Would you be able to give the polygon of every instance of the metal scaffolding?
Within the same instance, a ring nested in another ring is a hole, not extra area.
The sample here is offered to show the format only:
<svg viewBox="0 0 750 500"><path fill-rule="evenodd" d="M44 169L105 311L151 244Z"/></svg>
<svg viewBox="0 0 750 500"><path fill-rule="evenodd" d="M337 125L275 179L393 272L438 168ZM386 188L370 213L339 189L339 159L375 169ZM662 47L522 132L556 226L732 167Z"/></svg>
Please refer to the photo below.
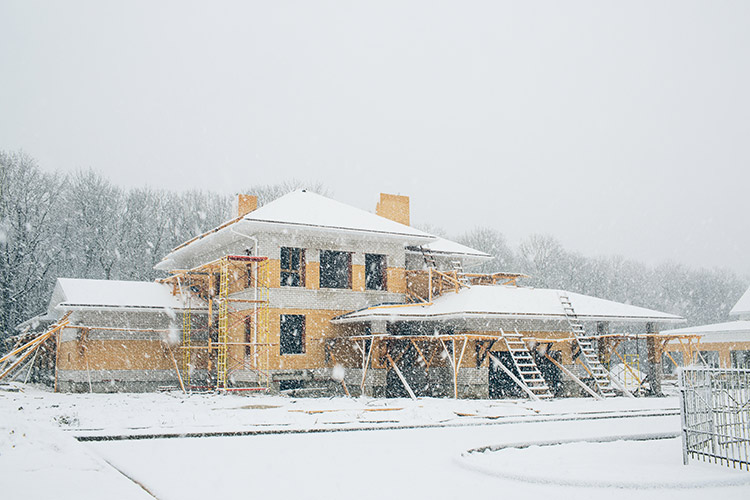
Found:
<svg viewBox="0 0 750 500"><path fill-rule="evenodd" d="M244 390L267 390L270 386L269 353L270 346L269 331L269 275L268 258L242 255L228 255L219 259L186 271L177 271L163 282L174 284L175 292L182 295L184 302L182 337L182 364L179 375L189 389L214 387L221 391ZM194 327L195 314L191 306L194 299L200 299L208 305L208 311L204 333ZM254 382L245 383L249 387L239 387L231 381L232 373L243 370L254 373ZM206 369L214 382L208 385L196 385L192 372L199 367Z"/></svg>

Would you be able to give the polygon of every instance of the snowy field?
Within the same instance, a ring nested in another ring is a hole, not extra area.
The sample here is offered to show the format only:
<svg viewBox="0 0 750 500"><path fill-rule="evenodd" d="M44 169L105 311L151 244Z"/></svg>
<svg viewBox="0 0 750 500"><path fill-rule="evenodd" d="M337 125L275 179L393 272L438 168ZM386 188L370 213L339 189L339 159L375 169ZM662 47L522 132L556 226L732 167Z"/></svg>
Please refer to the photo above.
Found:
<svg viewBox="0 0 750 500"><path fill-rule="evenodd" d="M679 438L679 417L676 398L615 399L597 402L591 399L571 399L534 403L524 400L487 401L436 399L298 399L268 396L153 394L55 394L30 386L0 386L0 483L4 487L2 498L149 499L185 499L261 495L265 498L461 498L475 495L496 497L514 494L530 499L554 494L559 498L663 498L702 499L721 494L722 500L750 498L750 474L700 462L683 467ZM627 438L657 433L665 439L636 441ZM583 442L614 437L622 439L605 442ZM549 446L534 445L560 441L573 441Z"/></svg>

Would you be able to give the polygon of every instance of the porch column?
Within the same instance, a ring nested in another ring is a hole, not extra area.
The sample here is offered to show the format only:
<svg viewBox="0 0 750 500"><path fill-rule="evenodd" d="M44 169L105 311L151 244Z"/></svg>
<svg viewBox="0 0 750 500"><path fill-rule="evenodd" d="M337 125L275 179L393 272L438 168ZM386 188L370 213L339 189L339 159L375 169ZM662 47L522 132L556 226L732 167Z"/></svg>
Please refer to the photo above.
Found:
<svg viewBox="0 0 750 500"><path fill-rule="evenodd" d="M661 350L656 338L652 336L647 336L647 348L649 365L648 372L648 379L652 393L657 396L662 396L661 384L663 373L661 361ZM646 323L646 334L657 334L658 330L655 323Z"/></svg>
<svg viewBox="0 0 750 500"><path fill-rule="evenodd" d="M598 355L600 361L608 370L610 359L610 338L602 338L600 337L610 333L610 322L597 322L596 326L597 336L601 338L597 339Z"/></svg>

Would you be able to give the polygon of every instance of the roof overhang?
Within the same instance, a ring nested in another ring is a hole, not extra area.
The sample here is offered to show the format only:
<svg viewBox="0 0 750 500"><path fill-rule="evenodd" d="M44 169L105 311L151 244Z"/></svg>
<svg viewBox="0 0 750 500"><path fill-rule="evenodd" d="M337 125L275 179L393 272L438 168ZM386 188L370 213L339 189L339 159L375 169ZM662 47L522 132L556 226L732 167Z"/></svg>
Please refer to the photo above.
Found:
<svg viewBox="0 0 750 500"><path fill-rule="evenodd" d="M400 243L406 245L419 245L434 241L435 237L428 235L423 236L412 234L386 231L366 230L352 228L276 221L256 219L238 219L229 224L223 225L198 237L191 241L176 248L155 265L154 269L166 271L181 267L177 264L182 259L186 259L212 251L216 247L227 245L248 237L254 237L261 233L275 232L282 233L296 232L305 233L309 232L315 235L328 235L340 238L350 237L360 239L386 240Z"/></svg>
<svg viewBox="0 0 750 500"><path fill-rule="evenodd" d="M59 311L85 311L108 312L148 312L169 314L174 311L183 311L189 309L185 307L143 306L135 305L113 305L91 304L80 304L60 303L54 308ZM196 307L194 306L189 308L192 313L200 314L207 313L207 308L203 307Z"/></svg>
<svg viewBox="0 0 750 500"><path fill-rule="evenodd" d="M503 313L474 311L428 314L397 313L392 309L380 309L376 306L367 310L350 313L333 318L330 322L339 324L358 323L383 320L392 322L399 321L438 321L479 319L488 320L526 320L549 321L567 321L567 317L563 314ZM578 315L578 319L585 322L590 322L657 323L680 323L685 321L681 318L674 318L631 316L586 316Z"/></svg>

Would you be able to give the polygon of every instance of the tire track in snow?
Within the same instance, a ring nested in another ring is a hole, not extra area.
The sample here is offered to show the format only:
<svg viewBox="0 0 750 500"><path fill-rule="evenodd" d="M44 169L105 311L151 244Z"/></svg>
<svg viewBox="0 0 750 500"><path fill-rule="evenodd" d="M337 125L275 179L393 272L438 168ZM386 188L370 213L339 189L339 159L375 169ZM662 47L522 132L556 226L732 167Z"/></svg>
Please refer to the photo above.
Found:
<svg viewBox="0 0 750 500"><path fill-rule="evenodd" d="M533 423L575 421L675 416L679 415L679 411L675 409L658 411L642 410L635 410L576 413L568 414L546 414L521 417L516 416L496 417L492 422L482 422L419 424L387 425L348 427L300 429L257 429L233 431L217 431L174 433L127 434L111 435L73 435L77 440L83 442L164 439L226 437L232 437L266 435L310 434L321 433L354 432L422 429L472 427L505 425L523 423ZM506 417L508 420L499 420Z"/></svg>

